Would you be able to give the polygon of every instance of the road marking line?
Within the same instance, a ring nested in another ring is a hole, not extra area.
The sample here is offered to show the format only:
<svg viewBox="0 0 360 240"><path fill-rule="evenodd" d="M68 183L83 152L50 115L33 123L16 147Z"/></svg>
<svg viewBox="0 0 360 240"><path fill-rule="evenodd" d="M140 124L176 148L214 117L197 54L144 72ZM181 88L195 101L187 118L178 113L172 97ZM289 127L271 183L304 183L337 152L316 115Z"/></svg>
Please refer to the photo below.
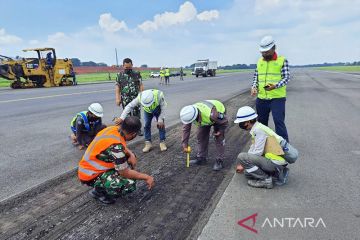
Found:
<svg viewBox="0 0 360 240"><path fill-rule="evenodd" d="M16 99L10 100L6 100L0 101L0 103L6 103L22 101L32 100L39 99L52 98L57 97L68 96L75 95L88 94L93 93L106 92L113 91L112 89L108 89L106 90L102 90L92 91L84 92L72 93L64 94L52 95L36 97L28 98Z"/></svg>

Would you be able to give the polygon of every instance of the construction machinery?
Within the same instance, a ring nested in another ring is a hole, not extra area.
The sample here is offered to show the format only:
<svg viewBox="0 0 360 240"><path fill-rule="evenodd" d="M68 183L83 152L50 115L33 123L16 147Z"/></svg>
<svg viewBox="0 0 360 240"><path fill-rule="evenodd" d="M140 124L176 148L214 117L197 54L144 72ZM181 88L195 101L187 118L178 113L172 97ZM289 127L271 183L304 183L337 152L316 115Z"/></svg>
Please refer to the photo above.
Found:
<svg viewBox="0 0 360 240"><path fill-rule="evenodd" d="M55 49L53 48L37 48L33 49L25 49L24 52L35 52L38 56L33 58L13 58L1 55L0 56L0 77L12 81L10 86L15 89L20 88L46 87L65 86L74 85L75 79L75 74L73 70L73 66L71 60L67 59L57 59Z"/></svg>

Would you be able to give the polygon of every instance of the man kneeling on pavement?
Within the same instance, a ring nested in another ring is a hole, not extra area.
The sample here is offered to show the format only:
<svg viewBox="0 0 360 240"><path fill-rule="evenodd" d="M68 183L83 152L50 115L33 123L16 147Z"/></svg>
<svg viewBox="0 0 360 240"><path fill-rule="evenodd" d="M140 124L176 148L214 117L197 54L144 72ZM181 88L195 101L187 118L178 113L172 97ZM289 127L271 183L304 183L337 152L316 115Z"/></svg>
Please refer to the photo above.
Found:
<svg viewBox="0 0 360 240"><path fill-rule="evenodd" d="M82 150L89 145L96 135L99 132L107 126L103 124L102 125L103 109L100 103L93 103L88 107L88 111L83 111L76 114L76 115L72 120L70 125L72 133L71 136L72 142L74 145L78 145L79 150Z"/></svg>
<svg viewBox="0 0 360 240"><path fill-rule="evenodd" d="M273 130L257 121L257 115L255 110L248 106L240 107L239 109L234 123L238 123L240 128L249 131L252 138L252 143L248 152L246 153L243 152L238 155L238 160L241 164L236 169L241 171L242 168L245 168L245 175L248 179L248 185L252 187L261 188L266 188L270 189L273 188L273 183L280 186L286 183L288 178L289 170L287 167L288 163L294 163L298 157L298 151L283 138L275 133ZM266 145L270 138L274 139L274 144L278 146L282 154L275 154L271 152L267 152Z"/></svg>
<svg viewBox="0 0 360 240"><path fill-rule="evenodd" d="M141 128L141 123L139 119L133 115L124 119L120 126L110 126L98 133L87 149L79 164L78 172L78 176L81 182L94 188L89 193L92 197L106 204L111 204L115 202L114 198L127 194L136 190L136 180L145 180L149 190L153 188L154 184L153 177L135 170L137 159L134 153L126 147L126 142L134 139Z"/></svg>

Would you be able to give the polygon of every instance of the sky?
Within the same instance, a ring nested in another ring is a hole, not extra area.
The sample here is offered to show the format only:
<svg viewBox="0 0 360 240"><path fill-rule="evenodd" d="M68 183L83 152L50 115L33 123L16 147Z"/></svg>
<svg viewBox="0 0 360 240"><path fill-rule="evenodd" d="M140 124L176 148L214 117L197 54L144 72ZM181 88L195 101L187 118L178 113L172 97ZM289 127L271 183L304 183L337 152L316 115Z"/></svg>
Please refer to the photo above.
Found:
<svg viewBox="0 0 360 240"><path fill-rule="evenodd" d="M347 62L360 61L360 0L205 0L192 0L186 1L168 0L17 0L16 6L5 0L0 0L0 6L8 6L2 10L0 17L0 55L14 56L18 55L28 57L21 50L26 48L47 47L55 47L58 57L78 58L82 61L104 62L110 65L116 64L115 47L120 60L126 57L131 57L135 66L146 64L153 67L166 66L174 67L190 65L198 59L217 60L219 65L229 65L241 63L254 64L260 56L259 43L262 37L270 34L275 40L278 54L285 56L291 65L298 65L329 62Z"/></svg>

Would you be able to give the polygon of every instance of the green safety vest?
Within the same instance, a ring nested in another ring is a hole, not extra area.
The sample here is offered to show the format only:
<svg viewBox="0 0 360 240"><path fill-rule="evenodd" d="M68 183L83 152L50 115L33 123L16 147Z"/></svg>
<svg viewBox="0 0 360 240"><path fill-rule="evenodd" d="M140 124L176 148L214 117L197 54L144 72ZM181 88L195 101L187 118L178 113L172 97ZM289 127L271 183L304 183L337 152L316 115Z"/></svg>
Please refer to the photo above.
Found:
<svg viewBox="0 0 360 240"><path fill-rule="evenodd" d="M165 76L165 74L164 70L160 70L160 76L163 77Z"/></svg>
<svg viewBox="0 0 360 240"><path fill-rule="evenodd" d="M154 95L155 100L153 104L149 107L147 107L143 106L144 111L149 112L147 113L151 113L160 105L160 101L161 97L164 97L163 92L160 91L156 89L152 89L152 91ZM141 94L139 94L138 97L139 102L141 102Z"/></svg>
<svg viewBox="0 0 360 240"><path fill-rule="evenodd" d="M263 99L283 98L286 97L286 85L282 87L268 91L266 91L263 87L270 83L275 84L279 82L282 78L281 74L281 70L283 66L285 59L283 56L278 56L276 60L266 61L262 58L258 61L257 65L258 77L258 98Z"/></svg>
<svg viewBox="0 0 360 240"><path fill-rule="evenodd" d="M169 69L165 69L165 76L170 76L170 70Z"/></svg>
<svg viewBox="0 0 360 240"><path fill-rule="evenodd" d="M226 110L225 107L220 101L216 100L206 100L194 104L194 105L199 111L201 115L201 122L194 121L195 125L200 126L208 126L213 124L213 123L210 118L212 108L215 107L218 112L224 114Z"/></svg>
<svg viewBox="0 0 360 240"><path fill-rule="evenodd" d="M282 137L277 134L270 128L264 125L259 122L256 123L256 128L259 129L263 130L269 137L271 136L275 137L279 144L283 139ZM286 163L285 159L281 156L276 155L272 153L266 153L265 156L265 158L275 161L276 161L281 165L287 164ZM256 138L255 137L252 133L252 139Z"/></svg>

